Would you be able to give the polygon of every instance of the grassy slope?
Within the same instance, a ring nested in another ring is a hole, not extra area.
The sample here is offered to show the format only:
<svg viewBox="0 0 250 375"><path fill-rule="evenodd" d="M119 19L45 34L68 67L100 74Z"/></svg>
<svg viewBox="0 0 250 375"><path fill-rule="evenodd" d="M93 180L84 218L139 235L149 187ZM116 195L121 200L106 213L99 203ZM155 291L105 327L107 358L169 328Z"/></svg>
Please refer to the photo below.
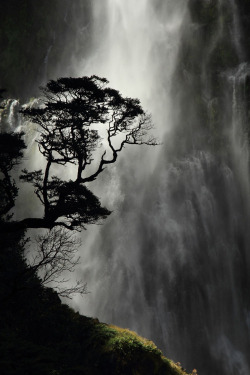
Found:
<svg viewBox="0 0 250 375"><path fill-rule="evenodd" d="M15 321L2 325L0 333L0 370L2 375L18 374L55 375L96 375L129 374L138 375L142 374L177 375L185 374L181 368L163 356L160 350L151 342L126 329L104 324L95 319L88 318L80 315L66 306L54 301L50 307L45 301L46 309L38 311L38 316L33 314L23 319L18 316L18 310Z"/></svg>
<svg viewBox="0 0 250 375"><path fill-rule="evenodd" d="M1 235L0 240L0 344L0 375L116 375L123 374L140 375L144 374L161 375L180 375L185 373L177 365L165 358L152 342L147 340L128 330L101 323L96 319L85 317L74 311L66 305L62 304L56 292L41 285L37 276L28 272L23 256L24 248L22 233L15 235Z"/></svg>

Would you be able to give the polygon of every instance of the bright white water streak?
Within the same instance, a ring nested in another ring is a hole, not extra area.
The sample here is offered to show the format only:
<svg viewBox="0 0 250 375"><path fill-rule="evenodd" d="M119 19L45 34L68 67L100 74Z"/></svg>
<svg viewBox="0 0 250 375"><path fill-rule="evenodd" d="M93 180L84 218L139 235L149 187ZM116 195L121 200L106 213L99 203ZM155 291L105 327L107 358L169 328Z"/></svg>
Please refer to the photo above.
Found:
<svg viewBox="0 0 250 375"><path fill-rule="evenodd" d="M171 78L175 67L176 55L178 51L180 31L186 8L186 0L171 0L163 2L153 2L149 0L106 0L95 0L93 4L93 39L92 54L77 67L78 74L95 74L106 77L110 82L110 86L119 90L123 95L137 98L141 100L144 109L152 113L154 121L159 131L163 132L171 126L171 111L169 97L169 93L171 86Z"/></svg>
<svg viewBox="0 0 250 375"><path fill-rule="evenodd" d="M93 19L92 52L85 61L76 62L78 76L94 74L105 77L110 81L110 87L117 88L123 95L141 99L142 107L151 114L160 140L166 132L171 129L172 123L173 106L170 93L173 73L176 66L176 60L179 48L181 31L185 19L187 0L171 0L165 1L135 0L95 0L93 4ZM143 191L144 181L157 166L157 156L160 148L147 149L138 147L137 149L133 148L126 149L126 155L121 157L123 164L118 164L110 169L108 177L99 183L99 188L94 187L97 194L102 197L102 202L115 211L114 215L123 215L119 210L119 204L125 199L120 188L124 174L121 167L131 173L131 165L138 164L132 172L131 178L134 182L134 188L138 193ZM92 277L87 272L86 276L91 294L82 301L74 300L84 314L91 315L97 315L101 319L96 310L95 298L99 285L99 279L96 284L94 271L98 262L92 255L92 246L100 228L89 228L83 235L84 244L82 253L84 270L93 270ZM140 210L140 202L142 194L138 194L134 208L135 212ZM131 263L136 255L131 254Z"/></svg>

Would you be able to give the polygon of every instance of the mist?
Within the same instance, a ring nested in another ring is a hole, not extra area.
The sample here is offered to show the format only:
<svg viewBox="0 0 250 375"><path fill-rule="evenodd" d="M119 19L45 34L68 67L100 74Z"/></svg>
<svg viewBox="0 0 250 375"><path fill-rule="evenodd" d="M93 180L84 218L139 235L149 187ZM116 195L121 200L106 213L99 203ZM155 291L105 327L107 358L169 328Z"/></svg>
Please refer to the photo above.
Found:
<svg viewBox="0 0 250 375"><path fill-rule="evenodd" d="M42 44L43 50L37 82L44 85L48 80L63 76L78 77L96 75L107 78L111 87L120 91L122 95L139 99L145 111L151 114L159 146L126 147L116 163L105 170L97 180L88 184L89 188L112 213L101 225L89 226L81 234L82 245L80 249L81 265L77 268L75 276L87 282L89 293L82 298L77 296L69 303L82 314L136 331L141 335L153 340L164 353L190 371L195 367L200 374L244 375L250 373L249 351L250 343L250 302L249 293L250 281L249 230L250 208L249 141L250 66L249 61L249 8L235 0L202 1L190 0L138 0L135 5L133 0L97 0L78 2L58 9L58 24L53 26L47 42ZM9 100L7 126L25 130L28 147L25 159L26 166L32 170L43 163L35 144L36 130L29 124L24 124L17 114L21 104L16 100ZM31 192L21 188L15 214L18 218L40 210L39 202L30 200ZM23 91L23 102L27 100L27 92L38 95L30 83ZM19 90L13 90L14 97L21 89L19 84ZM73 169L64 176L70 178Z"/></svg>

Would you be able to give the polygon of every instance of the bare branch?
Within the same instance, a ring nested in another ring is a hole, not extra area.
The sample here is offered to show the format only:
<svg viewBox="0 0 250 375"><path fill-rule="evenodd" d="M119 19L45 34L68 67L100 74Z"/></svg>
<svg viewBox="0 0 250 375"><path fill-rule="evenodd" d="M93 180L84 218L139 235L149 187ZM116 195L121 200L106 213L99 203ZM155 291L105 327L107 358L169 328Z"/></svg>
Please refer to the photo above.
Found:
<svg viewBox="0 0 250 375"><path fill-rule="evenodd" d="M27 254L26 255L26 259L28 266L28 272L38 275L42 285L45 286L53 286L60 296L70 298L75 294L80 294L82 295L87 293L86 283L81 280L76 282L73 286L69 286L69 279L65 279L65 275L74 271L76 266L79 264L80 259L77 254L81 241L76 237L74 232L59 227L50 230L45 234L37 236L36 241L36 250L35 255ZM33 254L34 249L32 249L32 254Z"/></svg>

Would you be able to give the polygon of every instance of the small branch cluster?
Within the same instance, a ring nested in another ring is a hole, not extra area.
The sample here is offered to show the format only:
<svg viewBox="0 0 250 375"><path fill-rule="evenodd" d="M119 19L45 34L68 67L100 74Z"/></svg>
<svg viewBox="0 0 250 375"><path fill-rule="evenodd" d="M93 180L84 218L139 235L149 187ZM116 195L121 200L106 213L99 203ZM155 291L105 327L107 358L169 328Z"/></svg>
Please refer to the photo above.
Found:
<svg viewBox="0 0 250 375"><path fill-rule="evenodd" d="M37 247L35 255L27 254L26 259L28 266L28 272L38 275L42 285L46 287L47 286L52 285L61 297L71 298L73 294L78 294L82 295L87 293L86 284L82 281L77 281L75 285L71 286L68 286L69 280L65 275L74 271L79 262L80 258L77 255L78 249L80 245L80 240L77 239L74 232L70 232L61 227L55 228L43 235L39 235L36 239L36 243Z"/></svg>

